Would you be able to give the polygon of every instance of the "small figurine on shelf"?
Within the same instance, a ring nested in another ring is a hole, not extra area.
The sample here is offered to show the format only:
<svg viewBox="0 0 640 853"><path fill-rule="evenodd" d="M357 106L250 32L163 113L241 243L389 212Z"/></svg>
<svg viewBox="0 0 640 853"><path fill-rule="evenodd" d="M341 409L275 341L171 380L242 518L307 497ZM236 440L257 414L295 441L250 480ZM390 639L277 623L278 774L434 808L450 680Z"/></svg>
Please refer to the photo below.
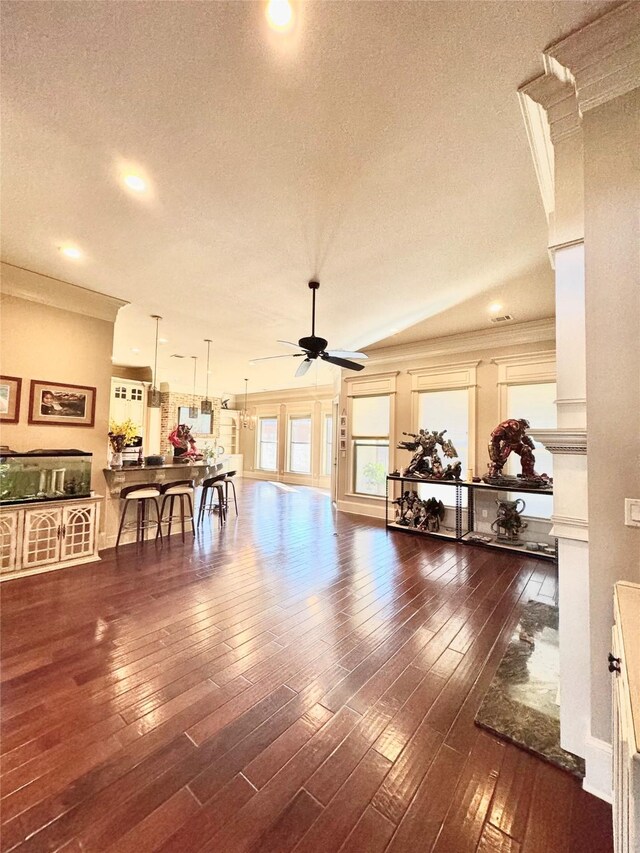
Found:
<svg viewBox="0 0 640 853"><path fill-rule="evenodd" d="M191 461L201 459L203 455L198 452L195 440L191 434L190 426L184 424L180 424L175 427L168 437L173 447L174 460Z"/></svg>
<svg viewBox="0 0 640 853"><path fill-rule="evenodd" d="M424 514L424 523L419 526L423 529L429 532L438 532L440 529L440 522L444 519L445 509L443 502L434 497L432 497L423 502Z"/></svg>
<svg viewBox="0 0 640 853"><path fill-rule="evenodd" d="M535 458L533 451L535 447L533 441L525 432L531 426L526 419L507 419L499 424L492 432L488 447L490 460L487 474L483 479L487 484L513 486L523 482L530 488L545 488L551 486L551 480L546 474L540 475L534 470ZM521 474L517 477L503 475L503 469L512 451L521 457Z"/></svg>
<svg viewBox="0 0 640 853"><path fill-rule="evenodd" d="M496 519L492 522L491 527L497 534L496 541L518 546L525 544L519 539L520 531L527 528L527 523L522 521L521 514L524 510L526 506L525 502L520 498L514 501L504 500L495 500L498 509Z"/></svg>
<svg viewBox="0 0 640 853"><path fill-rule="evenodd" d="M453 465L449 464L444 469L438 451L438 447L442 448L443 454L448 458L455 458L458 454L452 442L444 437L447 430L435 431L420 429L418 434L403 432L403 435L408 436L410 440L404 440L398 443L397 448L412 451L413 456L408 466L405 470L405 475L423 479L442 480L460 480L461 462L457 462Z"/></svg>

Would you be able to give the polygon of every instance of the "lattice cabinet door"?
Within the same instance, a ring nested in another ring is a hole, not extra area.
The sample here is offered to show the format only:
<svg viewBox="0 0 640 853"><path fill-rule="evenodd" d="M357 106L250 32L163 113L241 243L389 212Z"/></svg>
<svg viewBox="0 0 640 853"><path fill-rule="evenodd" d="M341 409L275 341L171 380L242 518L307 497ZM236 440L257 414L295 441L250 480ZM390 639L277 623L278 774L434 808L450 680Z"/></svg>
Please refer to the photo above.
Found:
<svg viewBox="0 0 640 853"><path fill-rule="evenodd" d="M96 524L97 509L95 503L65 506L63 510L61 538L61 548L60 559L64 561L93 555L95 548Z"/></svg>
<svg viewBox="0 0 640 853"><path fill-rule="evenodd" d="M20 527L22 515L19 511L2 511L0 514L0 573L16 571L19 566L19 544Z"/></svg>
<svg viewBox="0 0 640 853"><path fill-rule="evenodd" d="M24 514L24 529L22 559L22 567L24 570L59 561L60 557L60 539L62 520L62 509L58 507L27 509Z"/></svg>

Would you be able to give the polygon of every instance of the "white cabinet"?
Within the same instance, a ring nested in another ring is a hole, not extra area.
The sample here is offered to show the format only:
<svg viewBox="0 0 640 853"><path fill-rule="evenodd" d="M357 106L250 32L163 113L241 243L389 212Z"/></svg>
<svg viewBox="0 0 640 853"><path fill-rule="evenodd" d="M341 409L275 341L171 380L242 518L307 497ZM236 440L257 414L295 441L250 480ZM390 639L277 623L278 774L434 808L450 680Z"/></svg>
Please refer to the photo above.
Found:
<svg viewBox="0 0 640 853"><path fill-rule="evenodd" d="M143 435L145 419L145 387L143 383L135 381L116 378L111 379L110 420L120 423L130 419L139 427L139 435Z"/></svg>
<svg viewBox="0 0 640 853"><path fill-rule="evenodd" d="M0 509L0 576L1 580L92 561L98 559L97 542L100 497L93 497L75 501L52 501L40 506L9 507Z"/></svg>

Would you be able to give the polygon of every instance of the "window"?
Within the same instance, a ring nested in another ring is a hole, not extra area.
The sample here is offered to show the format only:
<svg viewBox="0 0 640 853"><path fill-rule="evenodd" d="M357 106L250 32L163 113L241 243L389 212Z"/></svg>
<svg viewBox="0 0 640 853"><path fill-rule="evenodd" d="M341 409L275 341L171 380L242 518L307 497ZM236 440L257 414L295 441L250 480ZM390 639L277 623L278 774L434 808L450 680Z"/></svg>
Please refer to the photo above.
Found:
<svg viewBox="0 0 640 853"><path fill-rule="evenodd" d="M420 392L419 397L419 419L418 428L423 428L429 431L446 431L444 438L451 441L457 452L456 459L447 459L439 448L439 454L444 467L451 462L461 460L461 478L466 480L469 460L469 418L468 407L469 395L467 389ZM428 484L428 486L419 486L418 491L421 498L436 497L446 505L454 505L455 491L452 487ZM465 488L463 492L463 505L467 497Z"/></svg>
<svg viewBox="0 0 640 853"><path fill-rule="evenodd" d="M138 388L131 388L131 401L142 401L143 395L142 389Z"/></svg>
<svg viewBox="0 0 640 853"><path fill-rule="evenodd" d="M353 491L357 494L384 496L386 479L389 468L389 440L390 396L358 397L353 399L352 406Z"/></svg>
<svg viewBox="0 0 640 853"><path fill-rule="evenodd" d="M306 474L311 474L311 416L289 417L289 471L293 473Z"/></svg>
<svg viewBox="0 0 640 853"><path fill-rule="evenodd" d="M326 477L331 476L331 469L333 458L333 418L331 414L325 414L323 418L323 438L322 475Z"/></svg>
<svg viewBox="0 0 640 853"><path fill-rule="evenodd" d="M555 428L557 424L556 405L556 382L520 385L509 385L507 393L507 418L523 418L529 421L531 429ZM524 515L550 518L551 499L532 494L523 496L526 503ZM553 456L545 447L534 439L535 471L540 474L545 473L549 476L553 477ZM521 471L520 460L517 454L512 453L507 461L506 472L513 475Z"/></svg>
<svg viewBox="0 0 640 853"><path fill-rule="evenodd" d="M116 386L114 390L114 397L117 399L126 399L126 390L127 390L125 386Z"/></svg>
<svg viewBox="0 0 640 853"><path fill-rule="evenodd" d="M189 407L181 406L178 410L178 418L180 424L184 424L189 426L193 435L211 435L213 431L212 424L212 414L204 414L200 413L196 418L189 417Z"/></svg>
<svg viewBox="0 0 640 853"><path fill-rule="evenodd" d="M259 417L258 436L258 468L267 471L277 471L277 441L278 421L276 417Z"/></svg>

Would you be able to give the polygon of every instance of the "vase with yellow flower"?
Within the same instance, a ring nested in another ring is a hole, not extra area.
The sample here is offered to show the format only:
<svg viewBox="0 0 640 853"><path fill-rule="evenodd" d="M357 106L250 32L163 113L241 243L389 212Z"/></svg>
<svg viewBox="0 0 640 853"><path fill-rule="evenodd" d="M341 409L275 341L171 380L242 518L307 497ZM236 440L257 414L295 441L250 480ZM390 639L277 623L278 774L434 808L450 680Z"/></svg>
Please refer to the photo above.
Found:
<svg viewBox="0 0 640 853"><path fill-rule="evenodd" d="M130 419L120 423L110 420L108 436L112 452L109 465L111 469L117 469L122 468L123 462L122 452L124 447L132 444L134 439L139 434L138 426Z"/></svg>

